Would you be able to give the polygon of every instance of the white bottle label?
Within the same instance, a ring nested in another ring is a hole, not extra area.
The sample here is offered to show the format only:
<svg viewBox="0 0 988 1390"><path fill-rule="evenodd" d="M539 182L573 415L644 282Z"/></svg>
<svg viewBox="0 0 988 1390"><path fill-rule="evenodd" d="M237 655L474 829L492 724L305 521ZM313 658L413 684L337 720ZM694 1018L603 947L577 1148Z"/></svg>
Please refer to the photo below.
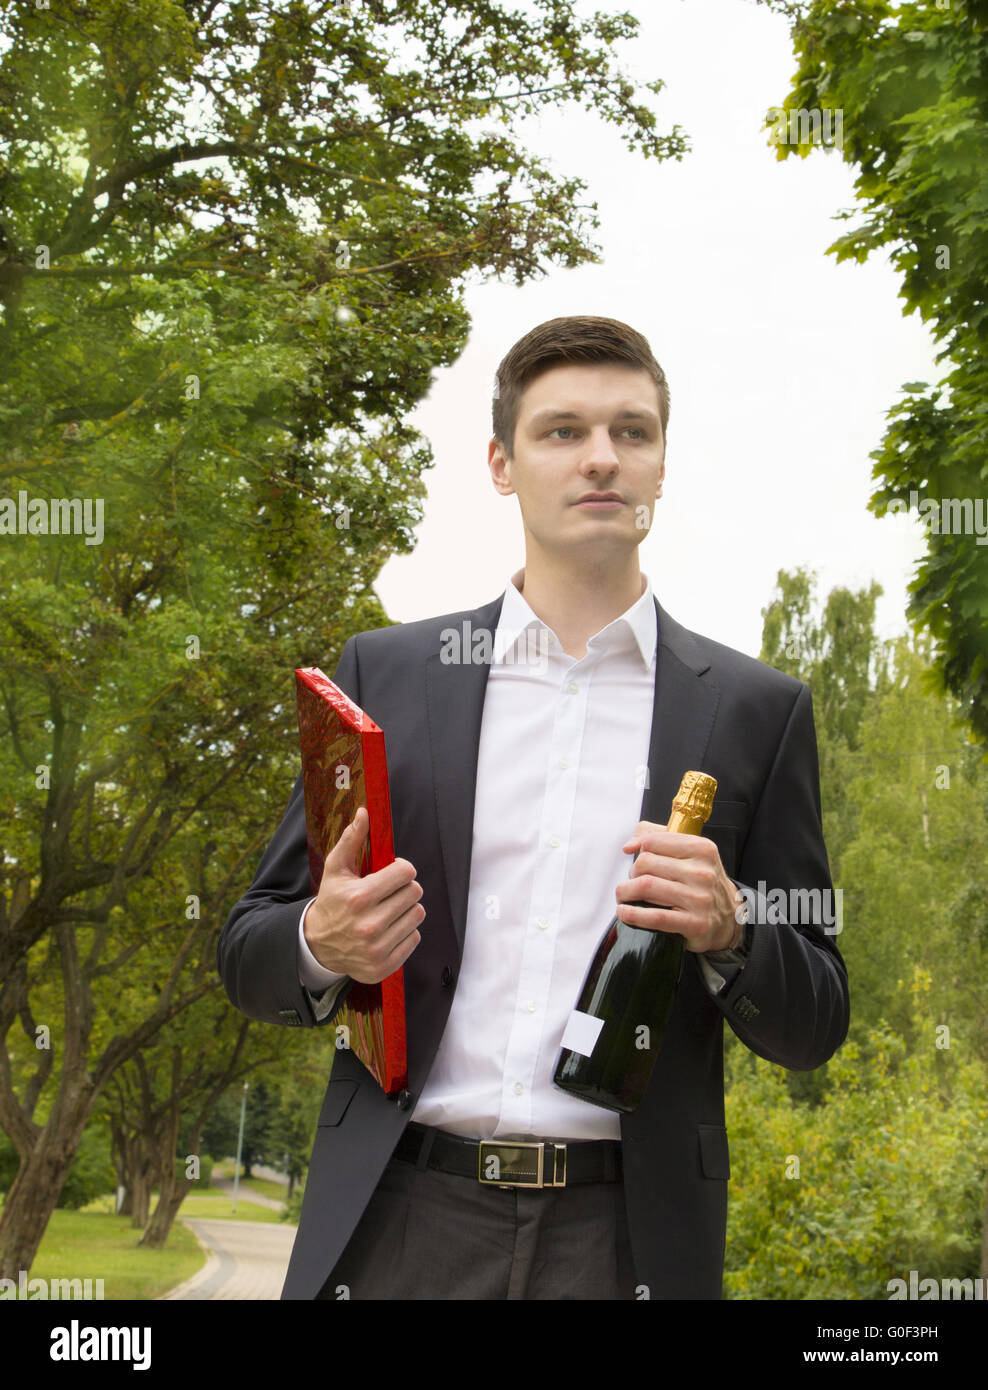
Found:
<svg viewBox="0 0 988 1390"><path fill-rule="evenodd" d="M561 1042L562 1047L587 1057L591 1056L601 1030L604 1024L604 1020L573 1009L567 1022Z"/></svg>

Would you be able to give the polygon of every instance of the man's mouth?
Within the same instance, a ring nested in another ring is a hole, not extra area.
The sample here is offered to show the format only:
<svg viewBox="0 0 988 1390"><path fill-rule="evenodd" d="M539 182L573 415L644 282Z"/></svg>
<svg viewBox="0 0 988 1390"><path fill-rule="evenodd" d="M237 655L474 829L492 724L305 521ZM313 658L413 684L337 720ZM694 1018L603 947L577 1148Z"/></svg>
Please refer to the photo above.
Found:
<svg viewBox="0 0 988 1390"><path fill-rule="evenodd" d="M574 505L592 509L610 509L625 505L623 499L616 492L605 492L603 493L589 493L578 499Z"/></svg>

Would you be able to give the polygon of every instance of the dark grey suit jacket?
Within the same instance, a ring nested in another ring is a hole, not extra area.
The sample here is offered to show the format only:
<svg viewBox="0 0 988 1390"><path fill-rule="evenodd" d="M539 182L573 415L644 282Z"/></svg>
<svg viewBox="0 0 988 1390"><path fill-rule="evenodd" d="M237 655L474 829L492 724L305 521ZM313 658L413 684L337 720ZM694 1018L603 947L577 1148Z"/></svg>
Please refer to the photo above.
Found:
<svg viewBox="0 0 988 1390"><path fill-rule="evenodd" d="M480 608L362 633L347 642L333 678L385 731L396 855L412 862L423 889L422 941L405 964L409 1089L389 1100L350 1051L337 1051L318 1122L300 1222L282 1298L314 1299L344 1249L410 1117L430 1071L455 991L465 929L479 735L489 665L444 663L439 656L443 629L496 629L502 597ZM801 913L800 924L755 925L749 962L717 996L706 987L696 955L687 952L677 996L645 1099L634 1114L620 1117L625 1191L636 1274L652 1299L719 1299L722 1295L729 1161L723 1090L723 1020L758 1055L791 1070L814 1069L828 1060L847 1035L849 1008L846 970L833 936ZM751 889L832 889L821 824L817 750L809 689L797 680L680 626L657 603L658 643L650 751L640 818L663 823L684 771L697 768L718 778L715 808L705 833L717 843L727 875ZM317 1026L311 998L299 981L297 936L301 905L310 895L301 778L250 887L231 912L218 941L218 968L231 1002L252 1019L281 1025ZM345 990L321 1022L331 1025ZM622 838L634 827L615 826Z"/></svg>

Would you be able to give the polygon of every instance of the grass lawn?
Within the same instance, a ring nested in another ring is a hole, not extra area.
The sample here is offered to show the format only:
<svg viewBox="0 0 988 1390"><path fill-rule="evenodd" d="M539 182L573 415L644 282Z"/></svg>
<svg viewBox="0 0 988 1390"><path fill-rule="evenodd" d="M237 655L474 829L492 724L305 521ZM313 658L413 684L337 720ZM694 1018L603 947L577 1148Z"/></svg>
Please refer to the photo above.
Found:
<svg viewBox="0 0 988 1390"><path fill-rule="evenodd" d="M193 1233L182 1224L182 1217L271 1222L279 1222L279 1212L248 1202L238 1195L237 1214L231 1214L231 1195L208 1188L204 1193L187 1195L170 1230L166 1246L161 1251L138 1247L142 1232L130 1226L130 1217L116 1215L114 1194L105 1194L78 1211L56 1210L51 1218L28 1277L46 1279L102 1279L105 1300L152 1300L196 1273L207 1260ZM283 1196L278 1184L257 1179L258 1189L275 1189L270 1195ZM254 1186L255 1180L241 1181L242 1193ZM151 1210L158 1197L153 1192Z"/></svg>
<svg viewBox="0 0 988 1390"><path fill-rule="evenodd" d="M104 1281L103 1294L106 1300L153 1299L196 1273L207 1258L191 1232L176 1220L163 1250L137 1248L142 1232L130 1227L130 1218L108 1212L56 1210L52 1216L29 1274L30 1279L78 1278Z"/></svg>
<svg viewBox="0 0 988 1390"><path fill-rule="evenodd" d="M245 1186L242 1181L235 1216L231 1210L232 1197L229 1192L207 1189L201 1193L190 1193L184 1200L172 1228L173 1233L183 1217L222 1218L238 1221L278 1221L281 1213L244 1200L243 1190ZM115 1202L113 1194L107 1194L82 1208L84 1213L113 1213ZM153 1191L151 1201L152 1212L157 1198L157 1192ZM169 1245L173 1238L169 1233Z"/></svg>
<svg viewBox="0 0 988 1390"><path fill-rule="evenodd" d="M245 1179L241 1178L239 1186L240 1192L249 1191L283 1202L287 1201L287 1184L281 1184L274 1180L257 1178Z"/></svg>
<svg viewBox="0 0 988 1390"><path fill-rule="evenodd" d="M287 1183L280 1183L274 1180L255 1177L246 1180L241 1176L239 1187L239 1192L250 1191L281 1201L287 1201ZM231 1162L215 1164L213 1170L214 1177L221 1177L232 1182L235 1165Z"/></svg>
<svg viewBox="0 0 988 1390"><path fill-rule="evenodd" d="M244 1200L242 1194L238 1195L237 1210L235 1216L231 1211L231 1195L226 1193L212 1195L191 1195L185 1198L178 1217L203 1218L223 1218L235 1221L273 1222L277 1224L280 1220L280 1212Z"/></svg>

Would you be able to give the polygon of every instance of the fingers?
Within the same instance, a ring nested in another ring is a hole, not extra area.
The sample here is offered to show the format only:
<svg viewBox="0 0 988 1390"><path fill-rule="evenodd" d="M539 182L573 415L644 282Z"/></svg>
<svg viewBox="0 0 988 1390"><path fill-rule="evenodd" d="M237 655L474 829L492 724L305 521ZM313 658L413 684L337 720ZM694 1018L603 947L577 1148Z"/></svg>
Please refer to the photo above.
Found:
<svg viewBox="0 0 988 1390"><path fill-rule="evenodd" d="M401 858L379 870L361 875L369 834L369 817L366 808L360 807L326 858L316 901L305 916L305 935L318 960L328 968L366 984L378 983L399 968L422 940L418 928L426 914L419 901L424 893L413 864Z"/></svg>
<svg viewBox="0 0 988 1390"><path fill-rule="evenodd" d="M678 911L674 912L655 906L643 908L633 903L618 903L616 916L628 925L656 931L685 935L685 923L684 914Z"/></svg>
<svg viewBox="0 0 988 1390"><path fill-rule="evenodd" d="M383 924L377 921L363 921L354 931L354 966L347 972L362 983L378 983L399 968L422 941L418 928L425 916L425 910L416 899L395 918ZM414 895L396 895L396 904L400 898Z"/></svg>
<svg viewBox="0 0 988 1390"><path fill-rule="evenodd" d="M710 857L678 858L643 851L632 866L627 879L622 881L627 884L638 884L642 878L661 879L670 883L688 885L698 890L712 889L719 879L717 862Z"/></svg>
<svg viewBox="0 0 988 1390"><path fill-rule="evenodd" d="M626 850L631 846L637 847L643 853L659 854L678 859L691 857L702 858L717 849L711 839L701 836L668 831L663 827L651 826L644 834L637 834L624 843L621 849Z"/></svg>
<svg viewBox="0 0 988 1390"><path fill-rule="evenodd" d="M369 835L369 816L365 807L359 807L352 822L346 827L326 858L320 888L320 895L327 880L338 876L351 877L360 881L361 887L357 905L363 907L374 906L402 887L415 879L416 868L406 859L397 859L380 870L361 876L360 872Z"/></svg>
<svg viewBox="0 0 988 1390"><path fill-rule="evenodd" d="M655 907L690 912L700 910L709 897L702 890L685 883L646 874L622 882L616 891L618 905L622 907L639 902Z"/></svg>
<svg viewBox="0 0 988 1390"><path fill-rule="evenodd" d="M394 943L383 964L384 973L380 978L385 978L402 966L421 941L421 935L417 928L420 922L424 919L425 911L419 904L415 904L393 924L390 938Z"/></svg>
<svg viewBox="0 0 988 1390"><path fill-rule="evenodd" d="M653 832L666 832L666 823L656 823L640 821L621 848L626 849L630 846L640 847Z"/></svg>
<svg viewBox="0 0 988 1390"><path fill-rule="evenodd" d="M370 939L378 938L390 930L410 911L418 907L423 893L422 885L416 880L405 884L382 900L374 912L366 911L362 914L360 930ZM351 897L351 905L368 909L374 904L366 903L361 904L355 892ZM425 912L424 908L420 908L416 922L424 918ZM364 887L363 880L360 887Z"/></svg>

